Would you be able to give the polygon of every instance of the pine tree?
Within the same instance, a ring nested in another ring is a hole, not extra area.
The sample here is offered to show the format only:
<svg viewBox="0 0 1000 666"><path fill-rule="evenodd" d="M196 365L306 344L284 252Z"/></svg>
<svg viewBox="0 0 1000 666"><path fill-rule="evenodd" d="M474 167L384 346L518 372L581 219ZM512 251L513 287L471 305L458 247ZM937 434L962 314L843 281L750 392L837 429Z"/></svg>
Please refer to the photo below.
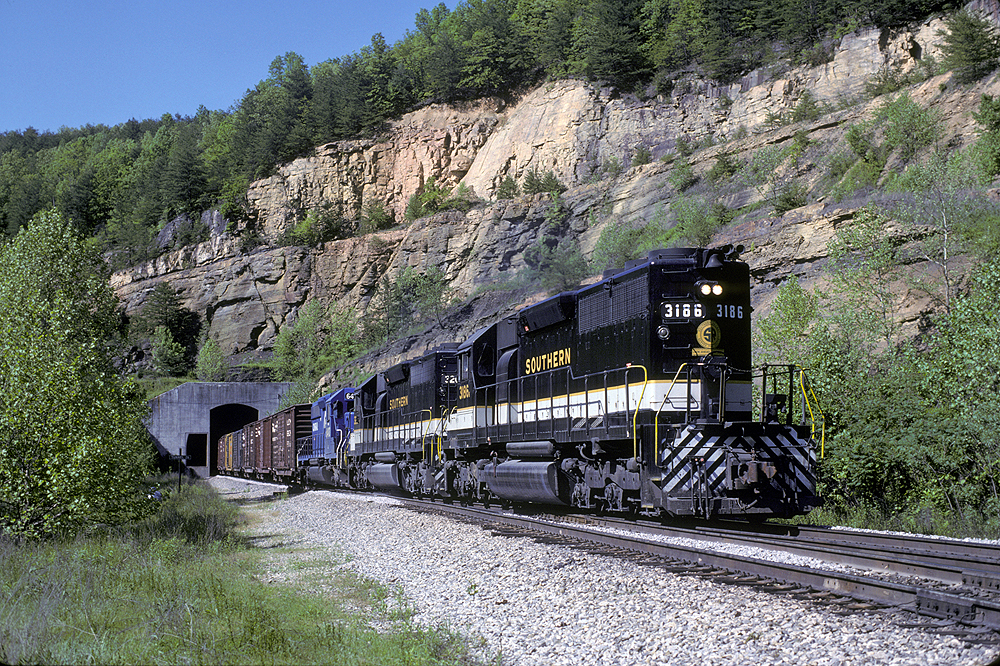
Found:
<svg viewBox="0 0 1000 666"><path fill-rule="evenodd" d="M946 20L946 30L938 33L945 39L941 49L945 56L944 63L947 68L954 70L958 81L963 84L975 82L997 68L1000 63L1000 40L993 25L983 17L966 10L954 14Z"/></svg>

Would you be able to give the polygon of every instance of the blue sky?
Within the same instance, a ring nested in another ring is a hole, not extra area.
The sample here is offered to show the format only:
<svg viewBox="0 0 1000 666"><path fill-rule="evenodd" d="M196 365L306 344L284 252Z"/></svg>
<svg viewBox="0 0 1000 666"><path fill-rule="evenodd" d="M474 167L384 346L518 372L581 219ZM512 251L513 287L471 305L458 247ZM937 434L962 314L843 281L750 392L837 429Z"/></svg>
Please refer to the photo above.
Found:
<svg viewBox="0 0 1000 666"><path fill-rule="evenodd" d="M434 0L365 0L325 2L290 0L228 0L112 1L82 2L78 0L0 0L0 132L33 127L39 131L95 124L113 125L134 119L159 118L163 113L193 115L201 104L210 109L227 109L240 100L247 89L266 77L270 63L277 56L293 50L310 65L358 51L379 31L391 45L413 28L417 11L439 4Z"/></svg>

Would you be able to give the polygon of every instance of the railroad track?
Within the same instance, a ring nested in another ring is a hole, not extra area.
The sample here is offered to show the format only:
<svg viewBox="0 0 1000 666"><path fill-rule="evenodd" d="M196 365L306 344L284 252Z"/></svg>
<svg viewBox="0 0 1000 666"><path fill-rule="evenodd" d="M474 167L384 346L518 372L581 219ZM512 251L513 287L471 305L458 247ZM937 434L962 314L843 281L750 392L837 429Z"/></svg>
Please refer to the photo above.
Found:
<svg viewBox="0 0 1000 666"><path fill-rule="evenodd" d="M877 534L803 526L756 526L752 529L701 525L678 527L592 516L516 515L495 510L408 499L403 502L416 510L442 513L482 525L500 535L521 536L630 559L642 565L655 566L677 573L707 577L724 583L748 586L826 606L835 612L873 611L891 614L899 625L953 635L970 643L1000 645L1000 561L995 547L952 540ZM809 564L783 562L715 549L696 542L746 546L811 558Z"/></svg>
<svg viewBox="0 0 1000 666"><path fill-rule="evenodd" d="M813 526L775 525L721 527L716 524L700 524L688 526L667 526L657 523L645 523L609 518L571 517L576 521L602 528L644 533L652 536L690 539L712 543L735 544L789 553L885 575L907 576L943 583L938 588L963 587L1000 601L1000 548L992 544L900 534L873 533Z"/></svg>

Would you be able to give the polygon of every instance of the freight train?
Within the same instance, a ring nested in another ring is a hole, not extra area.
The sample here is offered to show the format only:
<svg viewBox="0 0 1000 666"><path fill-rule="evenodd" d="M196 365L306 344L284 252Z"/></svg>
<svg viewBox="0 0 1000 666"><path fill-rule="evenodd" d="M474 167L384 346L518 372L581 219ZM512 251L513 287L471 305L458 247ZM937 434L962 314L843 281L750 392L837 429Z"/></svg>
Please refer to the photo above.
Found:
<svg viewBox="0 0 1000 666"><path fill-rule="evenodd" d="M821 502L816 493L815 468L821 421L801 369L790 366L766 366L753 370L751 359L750 267L739 258L742 247L659 249L586 287L556 295L482 329L463 342L443 345L418 358L397 364L308 405L294 406L219 439L219 472L335 487L371 489L464 502L550 504L590 511L666 517L738 518L756 520L805 514Z"/></svg>

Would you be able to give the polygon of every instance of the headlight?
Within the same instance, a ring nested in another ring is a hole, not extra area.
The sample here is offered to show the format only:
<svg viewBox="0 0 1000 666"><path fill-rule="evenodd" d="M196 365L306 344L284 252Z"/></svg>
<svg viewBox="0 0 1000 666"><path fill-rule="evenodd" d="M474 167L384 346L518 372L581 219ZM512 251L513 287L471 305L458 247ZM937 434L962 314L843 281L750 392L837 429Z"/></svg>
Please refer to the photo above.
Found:
<svg viewBox="0 0 1000 666"><path fill-rule="evenodd" d="M696 292L700 297L721 296L723 292L723 288L720 283L706 280L701 280L695 284Z"/></svg>

